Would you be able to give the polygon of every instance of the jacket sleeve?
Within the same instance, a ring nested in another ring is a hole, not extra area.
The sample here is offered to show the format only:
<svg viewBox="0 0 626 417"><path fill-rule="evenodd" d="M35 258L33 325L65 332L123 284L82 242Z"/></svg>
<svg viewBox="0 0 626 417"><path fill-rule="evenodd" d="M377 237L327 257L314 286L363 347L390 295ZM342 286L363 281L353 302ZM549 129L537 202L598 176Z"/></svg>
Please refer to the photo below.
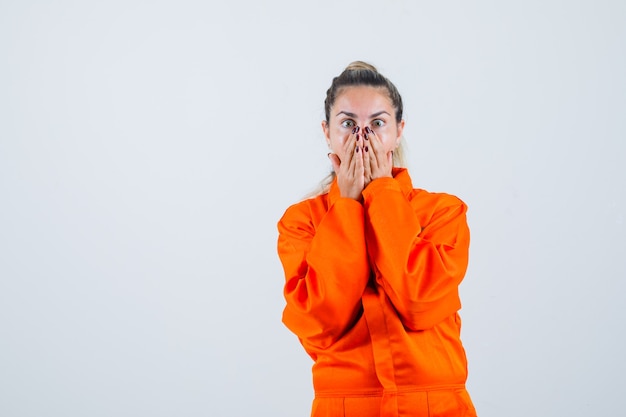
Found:
<svg viewBox="0 0 626 417"><path fill-rule="evenodd" d="M392 178L382 178L374 181L364 190L367 246L371 265L375 272L377 284L382 287L396 309L404 325L411 330L423 330L431 328L445 318L455 313L461 307L458 288L467 270L469 246L469 229L467 225L465 204L456 197L445 194L431 194L421 202L412 204L402 192L398 183Z"/></svg>
<svg viewBox="0 0 626 417"><path fill-rule="evenodd" d="M279 235L278 242L278 253L284 269L286 281L284 289L286 304L283 314L283 322L304 343L319 349L325 349L334 343L350 326L361 309L361 297L370 275L364 235L363 205L353 200L340 198L329 209L316 227L313 223L311 209L305 203L290 207L278 224Z"/></svg>

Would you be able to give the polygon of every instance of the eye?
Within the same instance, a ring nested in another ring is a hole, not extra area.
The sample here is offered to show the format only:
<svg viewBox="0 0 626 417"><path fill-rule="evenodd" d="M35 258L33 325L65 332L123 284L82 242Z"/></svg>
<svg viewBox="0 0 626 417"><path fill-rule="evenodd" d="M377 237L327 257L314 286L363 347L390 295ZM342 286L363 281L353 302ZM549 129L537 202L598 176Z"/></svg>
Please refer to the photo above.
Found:
<svg viewBox="0 0 626 417"><path fill-rule="evenodd" d="M344 121L341 124L341 126L347 128L351 128L355 126L356 125L354 121L349 119Z"/></svg>
<svg viewBox="0 0 626 417"><path fill-rule="evenodd" d="M373 121L372 124L373 127L381 127L385 125L385 123L384 121L380 119L377 119Z"/></svg>

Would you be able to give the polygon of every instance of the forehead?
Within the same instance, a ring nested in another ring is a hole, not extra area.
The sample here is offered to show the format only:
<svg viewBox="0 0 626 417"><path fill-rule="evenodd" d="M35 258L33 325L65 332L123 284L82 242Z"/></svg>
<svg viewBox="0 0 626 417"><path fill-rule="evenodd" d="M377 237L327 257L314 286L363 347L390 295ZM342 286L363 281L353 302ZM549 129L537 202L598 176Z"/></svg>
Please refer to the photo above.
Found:
<svg viewBox="0 0 626 417"><path fill-rule="evenodd" d="M334 116L340 111L347 111L351 113L369 115L384 110L393 115L395 112L387 91L384 87L362 86L352 86L348 87L344 87L338 94L335 100L332 110Z"/></svg>

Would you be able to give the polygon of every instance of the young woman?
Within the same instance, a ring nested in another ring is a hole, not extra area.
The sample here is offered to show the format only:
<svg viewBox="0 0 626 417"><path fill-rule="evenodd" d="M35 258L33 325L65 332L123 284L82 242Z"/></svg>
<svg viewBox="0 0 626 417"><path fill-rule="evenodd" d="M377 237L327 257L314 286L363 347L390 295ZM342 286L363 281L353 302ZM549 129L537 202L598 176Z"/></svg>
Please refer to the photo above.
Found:
<svg viewBox="0 0 626 417"><path fill-rule="evenodd" d="M353 62L335 79L327 92L322 128L329 147L333 172L320 194L289 207L279 223L278 251L286 276L283 322L298 338L313 361L313 380L315 392L311 416L345 417L412 416L476 416L475 411L465 387L467 372L466 356L460 340L459 296L458 287L464 276L468 261L469 239L465 203L453 196L414 189L407 170L400 167L402 159L403 104L396 87L372 66L362 62Z"/></svg>

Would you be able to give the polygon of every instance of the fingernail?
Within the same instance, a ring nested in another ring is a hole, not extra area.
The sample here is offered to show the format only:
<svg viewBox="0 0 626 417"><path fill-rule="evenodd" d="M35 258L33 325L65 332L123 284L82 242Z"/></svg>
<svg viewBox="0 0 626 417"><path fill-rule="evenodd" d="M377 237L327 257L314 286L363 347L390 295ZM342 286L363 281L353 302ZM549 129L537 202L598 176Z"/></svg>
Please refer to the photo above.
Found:
<svg viewBox="0 0 626 417"><path fill-rule="evenodd" d="M357 132L356 137L356 141L359 141L360 136Z"/></svg>
<svg viewBox="0 0 626 417"><path fill-rule="evenodd" d="M355 152L358 153L359 152L359 148L357 145L356 150Z"/></svg>
<svg viewBox="0 0 626 417"><path fill-rule="evenodd" d="M354 127L352 131L352 134L356 133L358 129L358 127Z"/></svg>
<svg viewBox="0 0 626 417"><path fill-rule="evenodd" d="M358 125L356 128L357 133L358 132L360 131L360 127Z"/></svg>
<svg viewBox="0 0 626 417"><path fill-rule="evenodd" d="M371 133L371 129L367 126L366 125L365 130L367 133Z"/></svg>
<svg viewBox="0 0 626 417"><path fill-rule="evenodd" d="M367 140L368 140L368 135L366 134L364 134L364 139Z"/></svg>
<svg viewBox="0 0 626 417"><path fill-rule="evenodd" d="M368 146L365 146L364 151L367 152L368 152Z"/></svg>

